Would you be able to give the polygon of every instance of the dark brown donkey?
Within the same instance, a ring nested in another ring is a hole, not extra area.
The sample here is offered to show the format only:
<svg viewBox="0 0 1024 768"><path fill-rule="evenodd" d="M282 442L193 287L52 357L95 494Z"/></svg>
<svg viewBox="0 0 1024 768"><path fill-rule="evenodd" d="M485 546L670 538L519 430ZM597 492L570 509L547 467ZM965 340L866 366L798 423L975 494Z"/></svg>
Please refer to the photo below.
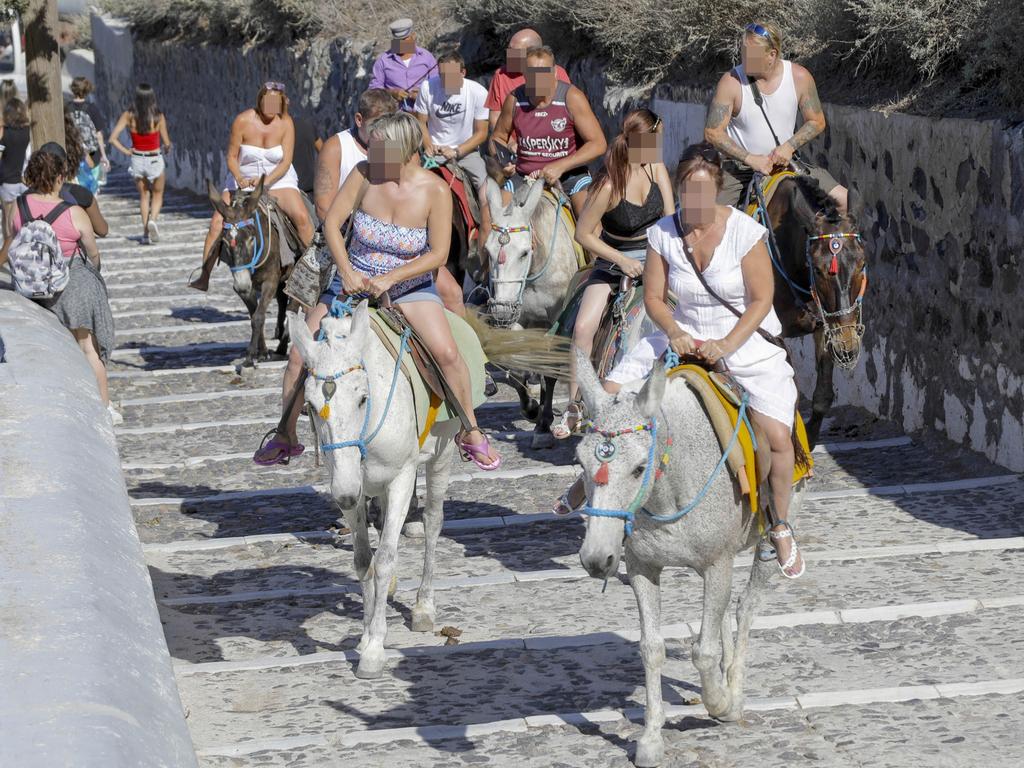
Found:
<svg viewBox="0 0 1024 768"><path fill-rule="evenodd" d="M247 367L270 358L264 336L266 318L270 302L276 297L278 307L275 337L280 340L275 355L286 356L288 351L288 339L285 317L288 301L283 291L284 283L279 240L272 226L269 208L273 201L264 197L264 177L251 192L233 191L230 205L225 204L213 183L208 180L208 190L211 203L224 220L223 230L215 247L220 247L220 258L231 270L234 289L246 306L251 320L251 338L243 364Z"/></svg>
<svg viewBox="0 0 1024 768"><path fill-rule="evenodd" d="M784 337L792 338L814 333L816 361L816 383L812 400L812 414L807 426L808 437L812 447L817 443L823 420L834 402L833 376L836 364L843 370L853 370L859 358L864 330L862 304L867 284L866 257L856 221L860 201L852 189L849 194L851 215L841 216L835 204L813 179L804 175L783 179L767 207L773 230L771 253L775 269L774 306L782 324Z"/></svg>

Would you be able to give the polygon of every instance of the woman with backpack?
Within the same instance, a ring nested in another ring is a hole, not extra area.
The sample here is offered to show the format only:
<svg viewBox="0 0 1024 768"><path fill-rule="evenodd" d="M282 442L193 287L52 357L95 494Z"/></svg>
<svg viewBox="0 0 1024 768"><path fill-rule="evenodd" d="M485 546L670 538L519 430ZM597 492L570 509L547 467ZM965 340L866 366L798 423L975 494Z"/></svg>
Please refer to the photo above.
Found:
<svg viewBox="0 0 1024 768"><path fill-rule="evenodd" d="M100 256L90 218L83 209L62 199L62 189L69 175L67 154L60 145L50 142L31 155L24 174L29 190L17 199L13 219L14 238L6 249L16 290L51 310L76 339L95 375L100 395L115 425L123 419L109 402L105 365L114 346L114 326L105 284L100 274Z"/></svg>
<svg viewBox="0 0 1024 768"><path fill-rule="evenodd" d="M86 153L77 127L70 113L65 110L65 147L68 160L68 179L62 190L62 199L73 205L77 205L84 209L89 217L96 237L105 238L109 232L109 225L101 213L96 194L87 187L77 182L76 178Z"/></svg>
<svg viewBox="0 0 1024 768"><path fill-rule="evenodd" d="M92 82L84 76L78 76L73 79L70 86L72 100L67 103L65 111L70 114L80 136L85 151L83 161L85 166L80 169L84 184L90 191L95 192L101 184L106 172L109 172L110 166L106 153L104 137L107 121L96 105L86 99L95 90Z"/></svg>
<svg viewBox="0 0 1024 768"><path fill-rule="evenodd" d="M160 235L157 221L162 205L165 186L165 163L163 154L169 151L172 145L168 132L165 116L158 107L155 92L149 84L141 83L136 90L134 106L121 115L111 134L111 145L131 158L130 174L135 180L140 196L140 205L143 224L143 244L158 242ZM120 143L119 137L126 128L130 133L132 147L128 149Z"/></svg>
<svg viewBox="0 0 1024 768"><path fill-rule="evenodd" d="M19 98L13 97L3 107L3 124L0 128L0 199L3 211L3 232L5 239L12 235L11 223L16 199L28 189L23 183L22 175L30 142L30 124L28 106Z"/></svg>

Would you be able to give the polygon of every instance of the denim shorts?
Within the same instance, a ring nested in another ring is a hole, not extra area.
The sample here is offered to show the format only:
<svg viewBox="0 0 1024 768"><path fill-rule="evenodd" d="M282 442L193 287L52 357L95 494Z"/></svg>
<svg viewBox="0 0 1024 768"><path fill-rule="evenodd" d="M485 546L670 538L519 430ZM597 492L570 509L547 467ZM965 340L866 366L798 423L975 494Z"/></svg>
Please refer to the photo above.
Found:
<svg viewBox="0 0 1024 768"><path fill-rule="evenodd" d="M160 178L164 174L165 168L165 161L163 155L158 153L152 154L142 154L132 153L129 170L129 174L135 179L144 179L150 181L154 181Z"/></svg>
<svg viewBox="0 0 1024 768"><path fill-rule="evenodd" d="M444 305L432 280L414 287L405 293L395 296L389 295L390 303L394 306L419 301L431 301ZM328 287L320 297L319 302L330 307L334 300L342 295L342 286L340 276L335 275Z"/></svg>

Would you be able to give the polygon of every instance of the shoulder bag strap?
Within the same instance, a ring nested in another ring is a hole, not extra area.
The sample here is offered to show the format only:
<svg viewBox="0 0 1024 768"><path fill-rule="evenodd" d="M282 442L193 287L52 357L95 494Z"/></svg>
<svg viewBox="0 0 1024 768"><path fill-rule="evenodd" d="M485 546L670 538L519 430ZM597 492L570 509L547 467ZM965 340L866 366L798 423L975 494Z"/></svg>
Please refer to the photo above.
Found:
<svg viewBox="0 0 1024 768"><path fill-rule="evenodd" d="M67 202L62 200L50 212L40 219L52 226L61 215L73 206Z"/></svg>
<svg viewBox="0 0 1024 768"><path fill-rule="evenodd" d="M781 143L769 119L763 104L763 97L756 82L748 77L748 81L756 104L760 110L770 131L776 146L780 146Z"/></svg>
<svg viewBox="0 0 1024 768"><path fill-rule="evenodd" d="M682 249L701 284L711 297L720 303L739 319L744 314L721 297L710 287L684 242L682 243ZM788 351L783 340L759 326L754 330L763 338L770 343ZM677 212L673 217L676 231L682 242L684 233Z"/></svg>

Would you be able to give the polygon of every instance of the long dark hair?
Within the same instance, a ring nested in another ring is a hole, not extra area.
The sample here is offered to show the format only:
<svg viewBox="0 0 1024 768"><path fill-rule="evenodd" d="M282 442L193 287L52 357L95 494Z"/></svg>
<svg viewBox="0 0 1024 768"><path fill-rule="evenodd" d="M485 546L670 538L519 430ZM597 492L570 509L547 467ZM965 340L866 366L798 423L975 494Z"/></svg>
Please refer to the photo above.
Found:
<svg viewBox="0 0 1024 768"><path fill-rule="evenodd" d="M150 133L155 130L161 114L157 102L155 92L151 85L147 83L140 83L136 88L134 105L131 111L134 119L137 133Z"/></svg>
<svg viewBox="0 0 1024 768"><path fill-rule="evenodd" d="M67 177L72 180L76 178L81 163L85 154L80 133L74 120L70 108L66 108L64 115L65 139L65 148L68 164Z"/></svg>
<svg viewBox="0 0 1024 768"><path fill-rule="evenodd" d="M661 120L654 112L646 108L639 108L628 113L624 118L621 132L613 139L606 152L603 165L594 182L595 190L606 178L610 184L614 195L624 198L629 175L629 162L628 142L631 135L656 132Z"/></svg>

